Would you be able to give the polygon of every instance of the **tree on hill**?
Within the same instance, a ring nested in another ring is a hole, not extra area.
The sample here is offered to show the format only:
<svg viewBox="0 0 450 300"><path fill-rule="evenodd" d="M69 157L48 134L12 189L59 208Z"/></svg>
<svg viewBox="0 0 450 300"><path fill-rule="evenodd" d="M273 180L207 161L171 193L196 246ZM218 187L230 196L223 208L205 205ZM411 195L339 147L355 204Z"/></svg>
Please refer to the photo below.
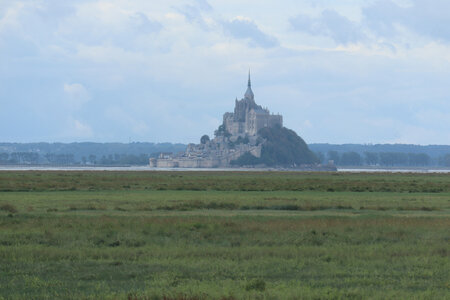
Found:
<svg viewBox="0 0 450 300"><path fill-rule="evenodd" d="M262 163L260 159L256 157L249 152L247 152L245 153L237 159L230 162L231 165L234 166L252 166L257 165Z"/></svg>
<svg viewBox="0 0 450 300"><path fill-rule="evenodd" d="M264 141L262 145L261 156L259 159L248 153L245 154L238 159L230 163L234 165L252 165L263 164L267 166L287 166L285 167L297 166L307 164L314 164L319 162L319 160L309 148L302 138L300 137L293 131L284 127L277 126L275 127L266 127L259 130L258 134Z"/></svg>
<svg viewBox="0 0 450 300"><path fill-rule="evenodd" d="M259 130L258 135L266 141L262 144L261 159L263 163L269 166L277 165L288 166L319 163L319 160L315 155L308 147L304 140L300 137L292 130L291 130L284 127L277 126L273 127L265 127Z"/></svg>
<svg viewBox="0 0 450 300"><path fill-rule="evenodd" d="M205 144L210 141L210 139L208 135L203 135L200 140L201 144Z"/></svg>

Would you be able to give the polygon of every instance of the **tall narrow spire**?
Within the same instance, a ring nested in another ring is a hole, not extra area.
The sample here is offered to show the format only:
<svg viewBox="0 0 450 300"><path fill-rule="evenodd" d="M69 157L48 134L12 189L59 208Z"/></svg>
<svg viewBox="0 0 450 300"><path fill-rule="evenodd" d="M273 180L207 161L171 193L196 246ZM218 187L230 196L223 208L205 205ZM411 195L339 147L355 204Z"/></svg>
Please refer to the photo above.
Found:
<svg viewBox="0 0 450 300"><path fill-rule="evenodd" d="M251 88L251 81L250 70L249 68L248 83L248 87L246 92L244 96L245 98L249 99L254 100L254 96L253 92Z"/></svg>

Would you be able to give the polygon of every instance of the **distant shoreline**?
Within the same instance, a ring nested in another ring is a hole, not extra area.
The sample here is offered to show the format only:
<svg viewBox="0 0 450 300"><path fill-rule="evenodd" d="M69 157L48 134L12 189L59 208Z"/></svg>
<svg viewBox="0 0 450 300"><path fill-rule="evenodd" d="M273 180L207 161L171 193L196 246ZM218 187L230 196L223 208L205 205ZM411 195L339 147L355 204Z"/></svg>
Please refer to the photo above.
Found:
<svg viewBox="0 0 450 300"><path fill-rule="evenodd" d="M327 172L327 170L301 169L275 168L154 168L147 166L49 166L37 165L33 166L27 165L0 165L0 171L169 171L192 172L197 171L208 172L214 172L218 171L223 172L229 171L240 172L262 172L266 171L271 172L319 172L317 171ZM336 172L361 173L450 173L450 168L442 168L436 167L428 168L394 167L387 168L367 167L338 167ZM328 172L334 172L329 170L328 170Z"/></svg>

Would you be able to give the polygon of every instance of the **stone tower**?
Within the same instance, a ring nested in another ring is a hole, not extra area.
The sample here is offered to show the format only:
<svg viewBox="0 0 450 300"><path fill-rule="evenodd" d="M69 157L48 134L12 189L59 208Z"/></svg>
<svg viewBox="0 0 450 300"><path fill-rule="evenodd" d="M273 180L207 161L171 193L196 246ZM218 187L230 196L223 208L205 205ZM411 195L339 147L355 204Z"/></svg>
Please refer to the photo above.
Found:
<svg viewBox="0 0 450 300"><path fill-rule="evenodd" d="M259 105L257 105L254 99L254 94L251 87L251 81L250 70L249 72L247 89L242 100L236 100L235 103L234 113L225 113L223 117L223 124L226 130L233 136L254 136L257 134L258 130L264 127L272 127L277 125L282 126L282 116L270 114L269 110L263 108Z"/></svg>

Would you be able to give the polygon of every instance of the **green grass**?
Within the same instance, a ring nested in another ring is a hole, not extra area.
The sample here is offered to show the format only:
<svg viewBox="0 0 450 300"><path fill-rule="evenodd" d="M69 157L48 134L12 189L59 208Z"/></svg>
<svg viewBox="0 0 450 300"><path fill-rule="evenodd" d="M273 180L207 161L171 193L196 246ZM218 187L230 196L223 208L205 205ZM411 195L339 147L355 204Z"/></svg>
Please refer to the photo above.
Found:
<svg viewBox="0 0 450 300"><path fill-rule="evenodd" d="M46 172L32 171L24 172L0 172L0 192L21 191L99 191L110 190L114 191L125 190L183 190L204 191L208 190L221 191L315 191L338 192L346 191L353 192L405 192L414 193L418 192L433 193L450 192L450 185L449 174L419 174L363 173L359 174L325 173L271 172L144 172L104 172L88 171L70 172L50 171Z"/></svg>
<svg viewBox="0 0 450 300"><path fill-rule="evenodd" d="M450 175L408 174L348 174L320 173L160 172L0 172L0 299L99 299L256 299L390 299L444 299L450 296L450 186Z"/></svg>

